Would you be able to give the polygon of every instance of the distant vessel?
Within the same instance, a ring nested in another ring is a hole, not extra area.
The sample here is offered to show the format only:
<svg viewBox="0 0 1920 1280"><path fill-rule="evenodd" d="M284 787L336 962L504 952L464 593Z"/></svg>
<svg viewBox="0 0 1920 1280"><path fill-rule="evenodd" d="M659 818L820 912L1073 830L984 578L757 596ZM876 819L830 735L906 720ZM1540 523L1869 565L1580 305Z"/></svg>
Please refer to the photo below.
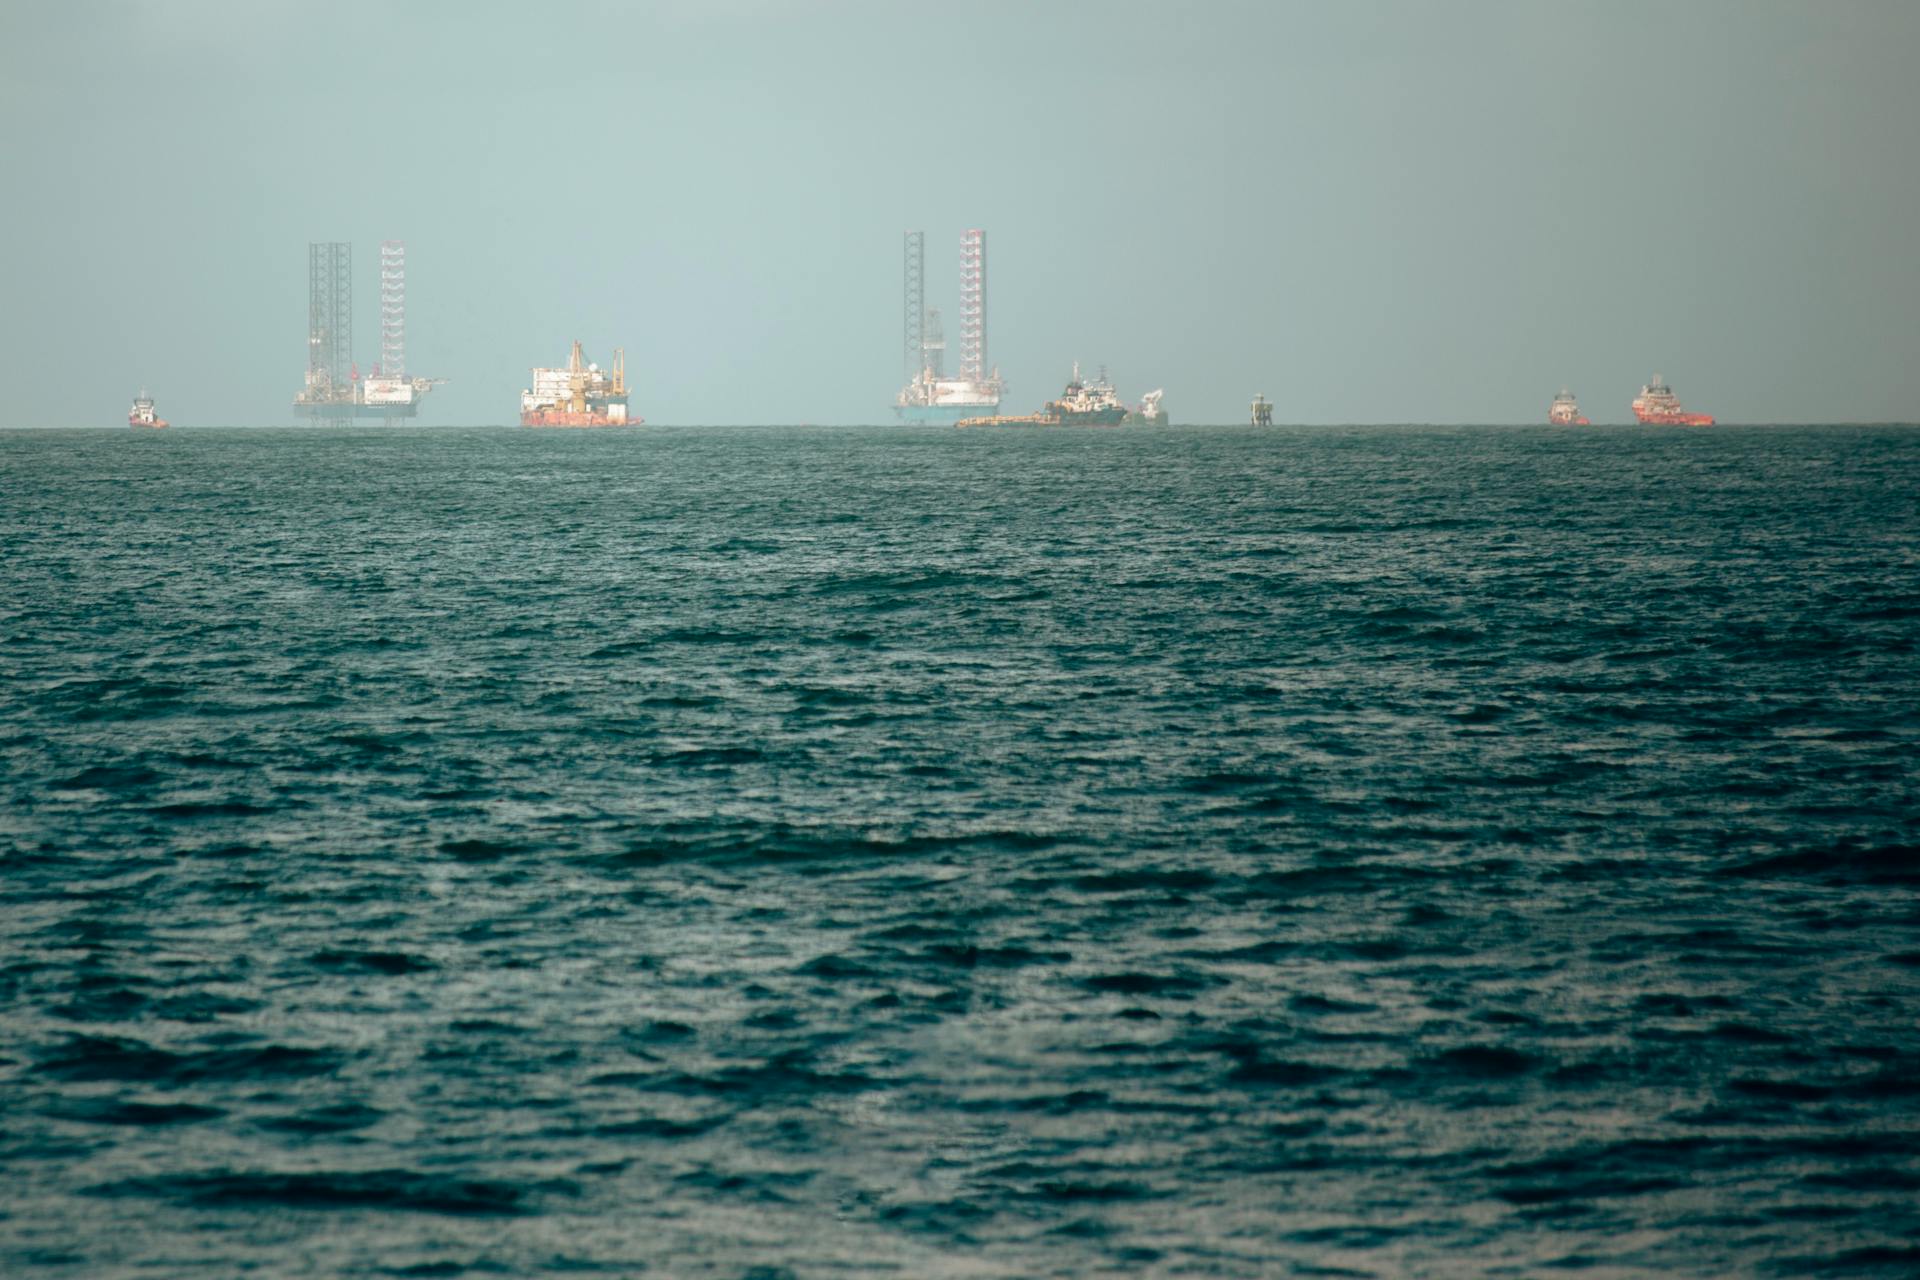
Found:
<svg viewBox="0 0 1920 1280"><path fill-rule="evenodd" d="M624 350L616 349L611 373L585 360L580 341L573 342L568 364L562 368L533 368L533 386L522 391L521 425L529 427L612 427L641 424L642 418L629 417L628 394L624 376Z"/></svg>
<svg viewBox="0 0 1920 1280"><path fill-rule="evenodd" d="M1096 380L1083 380L1077 361L1070 380L1060 397L1047 403L1038 414L1009 416L987 415L962 417L954 425L961 427L1002 426L1117 426L1127 422L1165 424L1168 418L1160 406L1162 392L1157 390L1148 394L1139 410L1132 410L1121 400L1107 377L1104 366Z"/></svg>
<svg viewBox="0 0 1920 1280"><path fill-rule="evenodd" d="M1054 419L1061 425L1096 426L1115 426L1126 420L1129 412L1107 378L1104 366L1096 379L1084 382L1077 361L1073 367L1072 377L1059 398L1044 405L1043 414Z"/></svg>
<svg viewBox="0 0 1920 1280"><path fill-rule="evenodd" d="M1650 383L1642 388L1639 396L1630 404L1638 422L1644 424L1699 426L1715 425L1715 419L1710 415L1685 412L1675 394L1657 372Z"/></svg>
<svg viewBox="0 0 1920 1280"><path fill-rule="evenodd" d="M1552 400L1549 412L1549 422L1554 425L1591 425L1589 419L1580 414L1578 403L1570 390L1563 388Z"/></svg>
<svg viewBox="0 0 1920 1280"><path fill-rule="evenodd" d="M1273 426L1272 404L1261 394L1256 394L1251 406L1251 426Z"/></svg>
<svg viewBox="0 0 1920 1280"><path fill-rule="evenodd" d="M1144 395L1140 406L1129 412L1126 421L1131 424L1154 426L1164 426L1168 424L1168 416L1162 405L1163 389L1157 389Z"/></svg>
<svg viewBox="0 0 1920 1280"><path fill-rule="evenodd" d="M133 400L128 421L130 427L139 428L164 429L170 425L167 421L157 416L154 410L154 402L144 387Z"/></svg>

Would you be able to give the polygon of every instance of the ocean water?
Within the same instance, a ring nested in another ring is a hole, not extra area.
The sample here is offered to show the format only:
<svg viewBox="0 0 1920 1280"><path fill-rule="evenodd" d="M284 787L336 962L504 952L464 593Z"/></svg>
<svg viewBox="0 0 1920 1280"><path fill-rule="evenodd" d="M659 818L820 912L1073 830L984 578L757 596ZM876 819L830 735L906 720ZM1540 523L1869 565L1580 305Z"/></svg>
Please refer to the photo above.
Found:
<svg viewBox="0 0 1920 1280"><path fill-rule="evenodd" d="M625 432L369 430L0 433L0 1275L105 1277L605 1275L797 1280L832 1277L1906 1275L1920 1267L1920 429L1179 429L1100 432L654 428Z"/></svg>

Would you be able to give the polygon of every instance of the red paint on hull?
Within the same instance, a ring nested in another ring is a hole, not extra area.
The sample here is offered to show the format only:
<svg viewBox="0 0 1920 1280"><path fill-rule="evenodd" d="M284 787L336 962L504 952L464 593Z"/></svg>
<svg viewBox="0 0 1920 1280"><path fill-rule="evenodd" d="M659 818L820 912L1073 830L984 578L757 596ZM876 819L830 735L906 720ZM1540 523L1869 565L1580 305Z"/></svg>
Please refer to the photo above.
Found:
<svg viewBox="0 0 1920 1280"><path fill-rule="evenodd" d="M1681 412L1682 413L1653 412L1642 410L1635 410L1637 419L1641 424L1658 425L1707 426L1715 425L1715 420L1711 415Z"/></svg>
<svg viewBox="0 0 1920 1280"><path fill-rule="evenodd" d="M1630 406L1639 423L1653 425L1707 426L1714 425L1714 417L1685 411L1678 398L1660 375L1656 373L1653 380L1643 387Z"/></svg>
<svg viewBox="0 0 1920 1280"><path fill-rule="evenodd" d="M603 413L545 410L533 412L523 412L520 425L528 427L551 427L574 428L616 427L641 425L644 420L639 418L625 418L616 420Z"/></svg>

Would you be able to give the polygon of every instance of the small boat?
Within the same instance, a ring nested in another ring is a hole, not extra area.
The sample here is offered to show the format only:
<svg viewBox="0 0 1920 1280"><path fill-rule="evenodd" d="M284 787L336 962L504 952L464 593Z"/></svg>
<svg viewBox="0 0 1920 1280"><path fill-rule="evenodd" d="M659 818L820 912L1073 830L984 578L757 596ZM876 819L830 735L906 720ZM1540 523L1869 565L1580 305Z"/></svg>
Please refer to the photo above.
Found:
<svg viewBox="0 0 1920 1280"><path fill-rule="evenodd" d="M1643 424L1698 426L1715 426L1715 420L1711 415L1689 412L1684 409L1675 394L1660 375L1656 373L1651 383L1642 387L1640 395L1632 401L1631 407L1638 421Z"/></svg>
<svg viewBox="0 0 1920 1280"><path fill-rule="evenodd" d="M133 402L128 421L131 428L165 429L170 425L167 421L157 416L154 410L154 401L143 387Z"/></svg>
<svg viewBox="0 0 1920 1280"><path fill-rule="evenodd" d="M1563 388L1552 400L1549 412L1549 422L1554 425L1591 425L1588 419L1580 413L1577 401L1570 390Z"/></svg>

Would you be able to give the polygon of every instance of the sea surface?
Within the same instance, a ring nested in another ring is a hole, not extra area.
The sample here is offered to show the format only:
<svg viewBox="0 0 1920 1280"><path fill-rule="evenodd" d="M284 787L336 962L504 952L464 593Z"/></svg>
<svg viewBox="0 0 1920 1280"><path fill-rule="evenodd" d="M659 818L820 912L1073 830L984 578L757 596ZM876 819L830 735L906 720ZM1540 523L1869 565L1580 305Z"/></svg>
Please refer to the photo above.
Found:
<svg viewBox="0 0 1920 1280"><path fill-rule="evenodd" d="M10 1277L637 1276L820 1280L832 1277L1912 1275L1920 1272L1920 428L1199 428L1041 432L861 429L19 431L0 435L0 1273Z"/></svg>

